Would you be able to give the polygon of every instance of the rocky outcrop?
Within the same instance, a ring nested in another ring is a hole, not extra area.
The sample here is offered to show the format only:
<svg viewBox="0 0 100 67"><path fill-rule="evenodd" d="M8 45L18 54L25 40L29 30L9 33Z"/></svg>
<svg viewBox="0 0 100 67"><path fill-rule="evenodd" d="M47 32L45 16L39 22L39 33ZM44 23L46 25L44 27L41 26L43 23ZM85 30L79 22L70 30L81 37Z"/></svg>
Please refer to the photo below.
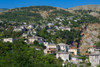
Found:
<svg viewBox="0 0 100 67"><path fill-rule="evenodd" d="M94 24L90 24L88 25L86 30L84 30L82 34L85 36L82 37L80 49L82 50L80 50L82 54L86 54L85 53L88 48L89 47L93 46L96 42L100 41L100 39L98 37L100 34L100 24L96 23Z"/></svg>
<svg viewBox="0 0 100 67"><path fill-rule="evenodd" d="M89 14L95 17L100 17L100 14L96 12L92 12Z"/></svg>

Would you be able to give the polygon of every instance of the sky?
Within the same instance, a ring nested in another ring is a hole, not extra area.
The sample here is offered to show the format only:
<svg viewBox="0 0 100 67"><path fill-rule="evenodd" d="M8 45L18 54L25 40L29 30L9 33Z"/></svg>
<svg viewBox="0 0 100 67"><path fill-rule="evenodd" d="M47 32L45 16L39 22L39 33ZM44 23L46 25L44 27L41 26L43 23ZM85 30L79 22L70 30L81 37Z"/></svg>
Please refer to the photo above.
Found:
<svg viewBox="0 0 100 67"><path fill-rule="evenodd" d="M94 5L100 5L100 0L0 0L0 8L10 8L8 9L13 8L25 7L32 6L51 6L65 8L69 8L77 6L86 5L91 5L89 4Z"/></svg>

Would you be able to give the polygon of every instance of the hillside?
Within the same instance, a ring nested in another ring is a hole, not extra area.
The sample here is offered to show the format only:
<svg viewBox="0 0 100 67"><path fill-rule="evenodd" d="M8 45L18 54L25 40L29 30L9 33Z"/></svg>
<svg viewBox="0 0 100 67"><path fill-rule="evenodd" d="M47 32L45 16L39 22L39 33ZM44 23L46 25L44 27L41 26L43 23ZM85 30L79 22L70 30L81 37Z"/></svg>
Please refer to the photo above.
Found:
<svg viewBox="0 0 100 67"><path fill-rule="evenodd" d="M78 6L73 8L69 8L69 10L91 10L96 11L100 11L100 5L85 5L83 6Z"/></svg>
<svg viewBox="0 0 100 67"><path fill-rule="evenodd" d="M7 22L11 21L20 22L35 23L41 22L43 24L43 28L45 24L46 27L46 24L52 22L54 25L55 23L55 26L59 25L58 23L62 24L59 26L68 26L74 29L78 28L78 30L82 28L80 27L84 24L87 24L100 23L100 20L94 16L93 18L93 15L96 15L97 16L99 12L95 14L96 13L92 13L94 12L90 10L84 10L86 11L81 10L77 11L73 14L74 13L71 13L65 9L61 8L54 7L48 6L29 6L31 7L27 7L17 8L11 9L5 12L0 13L0 20L7 21ZM60 20L56 20L56 18L59 18L60 16ZM89 35L92 33L88 33ZM55 39L57 39L56 36ZM64 39L63 37L62 39ZM78 39L80 39L79 37ZM84 40L83 38L82 40ZM60 21L61 20L63 21ZM76 21L78 22L75 22ZM66 40L66 37L65 38ZM71 42L72 44L72 41Z"/></svg>
<svg viewBox="0 0 100 67"><path fill-rule="evenodd" d="M100 37L100 24L96 23L92 24L88 24L87 29L86 27L86 31L85 28L82 34L83 35L84 35L81 40L81 47L80 48L81 54L85 54L86 50L90 47L94 45L96 45L94 44L100 41L99 35Z"/></svg>
<svg viewBox="0 0 100 67"><path fill-rule="evenodd" d="M58 17L65 17L73 15L67 11L63 10L65 9L59 8L48 6L31 6L29 7L25 7L19 8L11 9L6 12L5 12L0 15L0 19L10 21L26 22L31 22L35 21L36 22L44 19Z"/></svg>
<svg viewBox="0 0 100 67"><path fill-rule="evenodd" d="M0 12L7 11L9 9L3 8L2 9L1 7Z"/></svg>
<svg viewBox="0 0 100 67"><path fill-rule="evenodd" d="M87 14L98 18L100 19L100 5L87 5L83 6L79 6L67 9L67 11L68 11L73 14L79 15L83 15Z"/></svg>

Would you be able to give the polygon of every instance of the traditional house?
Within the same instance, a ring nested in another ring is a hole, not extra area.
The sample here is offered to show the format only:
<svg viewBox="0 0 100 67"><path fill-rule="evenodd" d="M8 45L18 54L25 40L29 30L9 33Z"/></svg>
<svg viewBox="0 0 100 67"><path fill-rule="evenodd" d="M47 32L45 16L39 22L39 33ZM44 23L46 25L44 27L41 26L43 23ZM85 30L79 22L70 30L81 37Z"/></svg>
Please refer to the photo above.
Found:
<svg viewBox="0 0 100 67"><path fill-rule="evenodd" d="M22 37L27 37L28 35L24 33L23 32Z"/></svg>
<svg viewBox="0 0 100 67"><path fill-rule="evenodd" d="M47 42L43 42L44 46L48 47L47 46L51 43Z"/></svg>
<svg viewBox="0 0 100 67"><path fill-rule="evenodd" d="M53 44L49 44L51 45L48 45L44 51L45 54L52 54L56 53L56 52L58 49L57 45Z"/></svg>
<svg viewBox="0 0 100 67"><path fill-rule="evenodd" d="M59 46L59 50L61 50L67 52L68 52L69 46L69 45L63 43L59 43L58 46Z"/></svg>
<svg viewBox="0 0 100 67"><path fill-rule="evenodd" d="M88 49L88 52L95 53L100 53L100 48L98 47L92 47Z"/></svg>
<svg viewBox="0 0 100 67"><path fill-rule="evenodd" d="M69 27L61 27L63 26L59 27L59 29L63 31L66 30L71 31L71 28Z"/></svg>
<svg viewBox="0 0 100 67"><path fill-rule="evenodd" d="M3 42L10 42L11 43L15 40L17 39L11 38L5 38L4 37Z"/></svg>
<svg viewBox="0 0 100 67"><path fill-rule="evenodd" d="M28 41L26 42L31 43L33 43L35 40L39 42L39 44L43 43L43 38L42 37L34 36L32 37L28 37Z"/></svg>
<svg viewBox="0 0 100 67"><path fill-rule="evenodd" d="M30 25L27 26L27 29L31 29L35 27L34 26L30 24Z"/></svg>
<svg viewBox="0 0 100 67"><path fill-rule="evenodd" d="M24 32L25 30L24 26L16 26L18 27L15 26L13 30L13 31L18 32Z"/></svg>
<svg viewBox="0 0 100 67"><path fill-rule="evenodd" d="M98 54L93 54L89 55L89 60L91 64L91 66L96 67L98 66L96 65L100 65L100 53L96 53Z"/></svg>
<svg viewBox="0 0 100 67"><path fill-rule="evenodd" d="M67 52L59 52L56 54L56 58L59 58L60 57L64 62L68 60L69 62L69 53Z"/></svg>
<svg viewBox="0 0 100 67"><path fill-rule="evenodd" d="M77 48L75 47L73 47L69 49L68 52L74 55L78 55L78 51L79 52Z"/></svg>
<svg viewBox="0 0 100 67"><path fill-rule="evenodd" d="M71 31L71 28L69 27L64 27L64 31L65 30Z"/></svg>
<svg viewBox="0 0 100 67"><path fill-rule="evenodd" d="M73 64L77 64L81 62L83 62L83 60L78 58L80 57L78 56L73 56L72 58L71 56L71 61Z"/></svg>
<svg viewBox="0 0 100 67"><path fill-rule="evenodd" d="M14 28L14 30L12 31L18 32L22 32L22 28Z"/></svg>
<svg viewBox="0 0 100 67"><path fill-rule="evenodd" d="M53 23L49 23L47 24L49 28L50 27L54 25Z"/></svg>
<svg viewBox="0 0 100 67"><path fill-rule="evenodd" d="M28 37L28 39L27 43L34 43L35 39L36 40L38 39L35 37Z"/></svg>

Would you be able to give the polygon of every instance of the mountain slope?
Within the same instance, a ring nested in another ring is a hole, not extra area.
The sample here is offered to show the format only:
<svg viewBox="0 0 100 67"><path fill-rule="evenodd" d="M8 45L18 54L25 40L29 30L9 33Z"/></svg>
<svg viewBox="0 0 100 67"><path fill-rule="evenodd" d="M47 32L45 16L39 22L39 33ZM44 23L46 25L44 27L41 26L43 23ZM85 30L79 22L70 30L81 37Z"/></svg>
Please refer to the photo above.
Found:
<svg viewBox="0 0 100 67"><path fill-rule="evenodd" d="M96 45L94 44L100 41L99 35L100 37L100 24L96 23L92 24L88 24L87 29L86 27L86 31L85 29L82 34L84 35L81 40L81 45L80 50L81 54L85 54L86 50L90 47L94 45Z"/></svg>
<svg viewBox="0 0 100 67"><path fill-rule="evenodd" d="M99 26L98 27L97 29L99 30L100 28L99 29L100 25L98 24L97 25L92 23L96 23L100 23L100 20L97 18L92 16L97 16L98 14L98 18L100 13L99 11L95 12L94 10L97 10L99 7L99 5L97 9L97 6L93 7L89 6L88 7L87 9L89 10L83 10L87 8L84 8L88 6L84 6L82 9L81 6L76 8L65 9L61 8L54 7L48 6L29 6L31 7L26 7L11 9L5 12L0 13L0 20L3 20L8 22L9 21L24 22L32 23L36 22L36 23L41 21L41 23L42 21L44 25L42 27L45 25L46 26L46 24L45 24L46 22L47 21L48 23L51 22L52 19L55 20L55 21L53 21L54 24L54 22L58 23L58 22L59 21L60 24L60 25L64 26L65 25L61 25L64 24L67 25L71 27L76 27L71 29L74 29L81 30L81 26L85 24L87 25L90 24L86 30L84 31L83 32L84 28L82 31L82 33L85 35L79 37L80 34L80 32L77 32L76 34L78 33L79 35L77 36L71 37L71 36L70 34L68 38L67 34L66 36L61 36L64 37L60 39L60 36L59 39L60 40L62 39L64 42L63 38L67 38L65 39L70 38L68 40L69 42L70 40L72 44L72 40L78 42L78 44L81 39L81 42L82 48L80 47L82 49L83 49L81 53L84 51L84 53L83 54L85 53L86 49L84 50L84 48L88 47L86 46L87 44L89 48L91 46L89 45L94 45L95 41L96 43L98 39L97 37L98 35L99 33L100 34L97 30L95 32L95 27ZM56 19L54 18L59 18L60 16L61 20L65 20L64 22L60 21L59 20L57 22ZM74 14L69 12L71 9L74 13ZM74 33L75 34L75 31L73 31L72 34ZM63 34L60 35L66 34L64 32ZM45 21L45 23L43 20L47 20ZM57 25L59 26L59 24L56 24ZM58 31L57 35L59 33ZM55 39L57 39L56 36ZM76 38L75 39L75 40L72 39ZM82 39L80 38L82 37ZM75 22L76 21L78 22ZM63 23L60 23L61 22ZM94 25L96 26L93 26ZM77 28L78 27L80 28ZM86 47L83 47L84 46ZM97 32L98 34L97 33L96 35Z"/></svg>
<svg viewBox="0 0 100 67"><path fill-rule="evenodd" d="M1 7L0 12L7 11L9 9L3 8L2 9Z"/></svg>
<svg viewBox="0 0 100 67"><path fill-rule="evenodd" d="M73 8L69 8L69 10L91 10L96 11L100 11L100 5L86 5L84 6L78 6Z"/></svg>
<svg viewBox="0 0 100 67"><path fill-rule="evenodd" d="M26 22L30 22L35 21L35 22L45 19L49 18L60 17L61 16L62 17L66 17L72 15L72 14L65 10L61 8L59 8L48 6L32 6L28 7L24 7L20 8L11 9L6 12L5 12L0 15L0 19L5 20L13 21Z"/></svg>
<svg viewBox="0 0 100 67"><path fill-rule="evenodd" d="M69 11L71 13L78 15L82 15L86 14L91 15L100 19L100 5L86 5L84 6L79 6L72 8L67 9L67 11Z"/></svg>

